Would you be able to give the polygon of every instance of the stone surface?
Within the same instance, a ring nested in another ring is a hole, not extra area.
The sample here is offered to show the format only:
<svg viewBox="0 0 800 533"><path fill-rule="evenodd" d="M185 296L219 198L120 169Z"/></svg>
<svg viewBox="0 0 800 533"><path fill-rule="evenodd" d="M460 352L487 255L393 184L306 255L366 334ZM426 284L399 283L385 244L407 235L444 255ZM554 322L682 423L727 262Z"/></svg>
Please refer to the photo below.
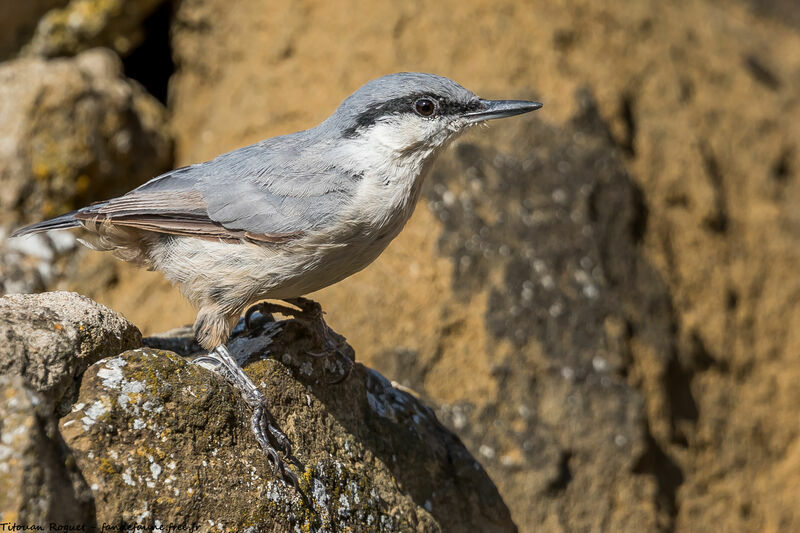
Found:
<svg viewBox="0 0 800 533"><path fill-rule="evenodd" d="M0 140L0 225L8 227L57 215L96 200L123 193L170 166L171 158L171 140L165 128L166 115L162 106L139 87L122 76L120 60L113 53L99 49L86 52L72 59L45 60L38 58L22 58L0 64L0 121L3 125Z"/></svg>
<svg viewBox="0 0 800 533"><path fill-rule="evenodd" d="M125 55L138 45L143 37L140 24L165 0L73 0L61 8L51 10L40 20L32 37L25 49L26 53L50 57L75 55L90 48L101 46L111 48L121 55Z"/></svg>
<svg viewBox="0 0 800 533"><path fill-rule="evenodd" d="M272 414L293 443L293 457L287 461L299 478L300 492L276 478L267 457L259 449L249 427L249 410L234 390L212 372L189 363L172 352L147 347L94 363L84 375L78 402L59 425L82 471L94 488L98 522L155 524L198 523L206 530L303 531L359 530L378 531L515 531L509 512L485 471L452 433L442 426L428 407L372 370L357 363L343 382L332 384L344 370L344 361L314 358L305 353L311 349L305 329L293 322L262 322L248 335L239 328L229 346L267 397ZM148 344L179 346L193 352L189 337L147 340Z"/></svg>
<svg viewBox="0 0 800 533"><path fill-rule="evenodd" d="M19 51L23 44L27 42L33 34L39 20L48 10L65 5L70 0L26 0L22 1L8 1L0 2L0 61L14 55Z"/></svg>
<svg viewBox="0 0 800 533"><path fill-rule="evenodd" d="M141 336L137 328L115 312L78 294L65 292L52 292L35 295L6 295L0 299L0 338L4 340L0 345L0 374L20 375L35 390L53 405L59 414L67 413L77 393L81 375L95 361L141 345Z"/></svg>
<svg viewBox="0 0 800 533"><path fill-rule="evenodd" d="M51 522L63 526L91 527L94 523L94 504L91 492L75 463L74 457L65 445L57 429L57 420L46 406L45 400L28 386L20 376L0 375L0 522L34 526L48 527Z"/></svg>

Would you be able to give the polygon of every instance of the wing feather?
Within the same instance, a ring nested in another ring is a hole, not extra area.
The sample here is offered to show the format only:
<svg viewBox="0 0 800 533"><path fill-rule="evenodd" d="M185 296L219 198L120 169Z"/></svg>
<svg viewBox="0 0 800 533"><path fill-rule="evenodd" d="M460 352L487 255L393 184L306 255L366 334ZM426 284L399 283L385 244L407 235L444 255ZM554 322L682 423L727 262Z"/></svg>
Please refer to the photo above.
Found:
<svg viewBox="0 0 800 533"><path fill-rule="evenodd" d="M308 131L271 139L222 155L211 161L174 170L157 177L123 196L91 205L51 222L54 227L69 227L71 219L89 226L96 224L127 227L162 233L235 242L283 243L333 224L353 197L353 191L362 176L331 165L332 159L321 155L330 153L328 148L308 151L314 140ZM42 232L50 226L46 222L28 229Z"/></svg>
<svg viewBox="0 0 800 533"><path fill-rule="evenodd" d="M127 195L93 205L78 211L73 216L76 220L92 223L102 223L139 229L153 232L235 242L247 241L262 243L285 243L302 235L303 231L277 233L273 232L253 232L240 229L230 229L220 222L210 218L201 193L197 191L163 191L145 192L133 191Z"/></svg>

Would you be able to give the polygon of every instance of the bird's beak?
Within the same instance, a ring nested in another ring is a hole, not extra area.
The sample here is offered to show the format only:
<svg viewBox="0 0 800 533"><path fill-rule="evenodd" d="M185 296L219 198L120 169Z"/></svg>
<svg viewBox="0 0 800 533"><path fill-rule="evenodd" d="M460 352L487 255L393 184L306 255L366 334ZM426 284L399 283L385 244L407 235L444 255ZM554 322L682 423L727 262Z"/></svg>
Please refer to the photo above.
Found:
<svg viewBox="0 0 800 533"><path fill-rule="evenodd" d="M477 110L464 115L468 123L472 123L484 121L492 119L508 117L530 112L541 108L543 104L538 102L519 100L487 100L479 100L480 106Z"/></svg>

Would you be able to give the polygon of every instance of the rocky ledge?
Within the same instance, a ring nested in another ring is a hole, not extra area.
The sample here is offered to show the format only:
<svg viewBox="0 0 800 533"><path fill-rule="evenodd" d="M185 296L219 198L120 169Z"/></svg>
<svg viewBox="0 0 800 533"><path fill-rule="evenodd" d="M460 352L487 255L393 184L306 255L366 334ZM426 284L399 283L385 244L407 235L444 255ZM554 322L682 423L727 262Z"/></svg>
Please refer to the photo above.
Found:
<svg viewBox="0 0 800 533"><path fill-rule="evenodd" d="M186 329L141 341L137 328L112 311L84 297L64 292L0 298L0 307L7 319L0 324L6 342L0 355L4 373L0 403L0 471L11 474L0 502L2 519L28 523L140 524L158 529L167 524L194 524L199 531L226 530L515 531L509 512L484 469L411 391L398 387L373 370L345 358L314 358L304 327L292 320L278 321L259 315L248 332L240 323L228 347L268 398L272 415L293 443L293 455L285 459L299 479L299 490L279 479L249 430L249 409L233 388L216 374L190 361L199 351Z"/></svg>

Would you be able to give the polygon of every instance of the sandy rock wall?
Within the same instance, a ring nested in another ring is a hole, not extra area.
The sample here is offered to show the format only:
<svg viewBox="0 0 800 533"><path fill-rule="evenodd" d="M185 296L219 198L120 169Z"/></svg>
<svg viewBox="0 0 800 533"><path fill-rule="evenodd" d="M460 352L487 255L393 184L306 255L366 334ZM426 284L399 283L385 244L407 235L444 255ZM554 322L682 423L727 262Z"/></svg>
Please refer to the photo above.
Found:
<svg viewBox="0 0 800 533"><path fill-rule="evenodd" d="M518 327L512 312L522 276L486 268L487 283L463 278L451 256L465 236L435 215L435 208L419 209L407 229L373 267L320 294L332 322L387 374L409 378L448 410L469 403L478 414L502 394L525 394L532 412L566 402L547 372L557 373L583 337L585 357L609 352L606 375L641 393L636 458L613 490L599 491L594 510L605 507L608 522L633 516L632 505L652 522L668 529L720 525L730 529L769 528L799 520L792 507L763 496L770 491L788 495L798 428L791 415L797 398L789 384L796 371L797 281L791 273L798 243L796 214L800 39L791 27L753 15L744 4L712 2L610 4L591 2L517 4L456 2L352 5L305 1L264 6L246 1L229 11L220 2L184 2L176 15L174 48L179 69L172 83L179 160L189 163L270 135L313 125L366 79L394 70L424 70L446 74L487 97L536 97L546 105L531 121L565 125L579 108L574 92L588 86L608 131L606 150L615 152L636 190L629 202L633 252L618 255L619 234L608 234L598 254L615 296L601 291L603 302L592 312L576 299L571 313L594 312L603 318L590 328L578 317L529 325L520 341L503 340L505 357L496 356L494 331ZM563 475L512 474L517 444L494 442L495 431L468 440L474 453L486 452L485 460L520 524L545 523L577 528L574 516L530 495L554 478L583 496L581 475L610 462L596 455L584 454L560 428L551 453L538 456L544 465L566 464ZM521 126L497 123L488 132L474 131L462 142L497 148L500 157L528 160ZM482 196L440 176L428 185L473 201ZM464 172L473 166L458 161L458 145L438 166ZM515 203L508 199L487 206L486 219L511 211ZM520 368L536 350L544 353L545 366ZM569 420L590 427L599 415L590 411ZM520 414L507 412L496 423L519 426ZM530 194L548 192L532 172ZM554 277L570 275L568 265L556 263ZM506 221L489 225L496 232L513 231ZM496 410L486 410L484 420L497 420ZM575 153L566 151L563 160L572 165ZM225 40L231 34L248 35L247 39ZM612 439L611 424L599 432Z"/></svg>

